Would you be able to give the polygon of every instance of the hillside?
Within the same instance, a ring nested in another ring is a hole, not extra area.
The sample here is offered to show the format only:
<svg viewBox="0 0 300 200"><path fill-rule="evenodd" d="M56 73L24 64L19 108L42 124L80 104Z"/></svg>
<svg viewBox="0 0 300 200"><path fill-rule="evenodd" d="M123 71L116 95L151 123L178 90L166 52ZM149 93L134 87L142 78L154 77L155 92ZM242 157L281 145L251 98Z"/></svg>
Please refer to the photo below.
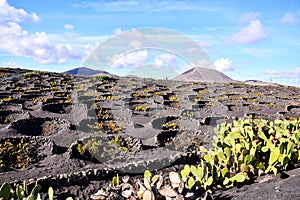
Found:
<svg viewBox="0 0 300 200"><path fill-rule="evenodd" d="M171 180L169 174L175 170L179 172L186 165L199 165L204 152L200 152L200 145L211 150L216 134L213 129L223 122L232 123L236 118L264 123L261 119L277 122L272 124L273 128L269 133L266 125L254 125L252 132L256 134L256 128L261 126L268 136L283 127L292 127L288 123L299 123L295 120L300 114L300 88L285 86L264 86L239 83L186 82L167 80L155 80L150 78L124 77L105 79L47 72L31 71L18 69L0 68L0 76L4 81L0 82L0 184L5 182L22 184L23 180L28 180L31 188L37 179L43 190L43 200L47 189L51 185L55 192L56 199L65 199L70 196L76 199L88 199L101 189L110 191L99 197L90 199L130 199L123 196L140 194L140 175L149 169L161 179L162 190L153 190L156 199L168 199L160 196L171 194L182 199L198 199L204 196L203 187L189 189L185 185L181 192L169 184ZM297 199L299 195L300 174L299 161L295 161L288 166L289 171L278 171L278 175L266 174L257 179L249 172L251 179L229 190L218 190L217 181L222 177L218 175L209 186L214 199ZM293 126L297 135L290 137L290 132L286 131L279 132L275 137L285 137L279 141L296 140L295 148L299 148L299 126ZM114 190L108 186L117 173L124 181L128 175L130 180ZM263 156L257 156L263 151L257 150L254 158L261 158L265 170L269 161ZM251 129L250 123L240 126L241 121L235 121L235 126ZM256 141L252 141L248 149L256 148ZM255 137L255 139L262 141L266 136ZM229 187L223 180L221 184ZM227 178L232 174L224 173ZM239 141L241 136L234 140ZM255 165L258 161L252 160ZM243 148L243 153L248 152Z"/></svg>
<svg viewBox="0 0 300 200"><path fill-rule="evenodd" d="M99 74L109 74L108 72L100 70L96 70L85 67L82 67L73 69L63 72L63 73L67 74L78 75L84 75L91 76Z"/></svg>
<svg viewBox="0 0 300 200"><path fill-rule="evenodd" d="M189 70L174 78L173 80L180 81L202 82L234 82L236 81L232 79L223 73L220 72L216 70L212 69L196 67Z"/></svg>

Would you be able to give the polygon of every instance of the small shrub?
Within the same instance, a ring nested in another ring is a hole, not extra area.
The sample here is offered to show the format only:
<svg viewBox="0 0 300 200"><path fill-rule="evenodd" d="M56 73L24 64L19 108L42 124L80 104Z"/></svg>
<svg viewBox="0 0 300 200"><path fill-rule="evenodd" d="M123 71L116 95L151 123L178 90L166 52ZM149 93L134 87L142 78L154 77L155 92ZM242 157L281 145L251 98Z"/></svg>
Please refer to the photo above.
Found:
<svg viewBox="0 0 300 200"><path fill-rule="evenodd" d="M167 130L172 129L173 130L177 130L179 128L177 124L175 123L166 123L162 125L162 128Z"/></svg>
<svg viewBox="0 0 300 200"><path fill-rule="evenodd" d="M169 99L170 101L175 102L179 102L180 100L177 96L173 95L174 96L170 96Z"/></svg>
<svg viewBox="0 0 300 200"><path fill-rule="evenodd" d="M182 112L182 114L181 115L189 118L193 118L194 116L194 112L192 111L187 110L187 111Z"/></svg>
<svg viewBox="0 0 300 200"><path fill-rule="evenodd" d="M90 128L95 130L97 134L98 131L102 131L108 134L115 134L122 130L123 129L116 124L116 123L111 120L109 121L105 121L107 122L101 121L102 122L97 122L93 125L88 124L87 126Z"/></svg>
<svg viewBox="0 0 300 200"><path fill-rule="evenodd" d="M140 105L138 106L137 106L133 109L136 111L140 111L144 112L149 110L150 109L144 106Z"/></svg>
<svg viewBox="0 0 300 200"><path fill-rule="evenodd" d="M12 169L27 169L29 165L31 160L30 157L30 153L29 149L31 142L29 139L21 138L20 140L18 139L8 139L0 143L0 171L6 171Z"/></svg>

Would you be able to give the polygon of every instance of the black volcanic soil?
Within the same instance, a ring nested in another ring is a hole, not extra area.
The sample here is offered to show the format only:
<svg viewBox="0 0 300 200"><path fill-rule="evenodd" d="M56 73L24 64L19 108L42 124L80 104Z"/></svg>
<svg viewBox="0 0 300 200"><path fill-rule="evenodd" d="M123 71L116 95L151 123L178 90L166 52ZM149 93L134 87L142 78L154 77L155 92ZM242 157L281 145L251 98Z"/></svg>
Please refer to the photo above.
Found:
<svg viewBox="0 0 300 200"><path fill-rule="evenodd" d="M216 125L225 121L230 122L237 117L244 118L249 116L271 120L289 118L298 118L300 111L300 89L296 87L282 86L264 86L239 83L202 83L115 77L116 76L89 77L43 72L33 72L20 69L2 69L0 71L0 142L11 141L19 141L23 138L30 142L28 155L32 160L24 166L13 165L0 171L0 185L4 182L18 183L24 180L34 183L37 179L43 186L44 192L49 185L54 188L57 199L64 199L70 195L75 199L87 199L101 188L107 187L115 173L122 175L130 175L134 181L147 169L165 174L171 170L178 169L180 165L197 163L199 144L210 148L214 134L213 129ZM267 175L260 178L251 184L223 191L219 190L214 193L215 199L300 199L300 175L298 168L275 175ZM104 150L100 152L89 151L81 155L78 149L80 145L88 144L90 139L104 143ZM118 138L119 143L110 143Z"/></svg>

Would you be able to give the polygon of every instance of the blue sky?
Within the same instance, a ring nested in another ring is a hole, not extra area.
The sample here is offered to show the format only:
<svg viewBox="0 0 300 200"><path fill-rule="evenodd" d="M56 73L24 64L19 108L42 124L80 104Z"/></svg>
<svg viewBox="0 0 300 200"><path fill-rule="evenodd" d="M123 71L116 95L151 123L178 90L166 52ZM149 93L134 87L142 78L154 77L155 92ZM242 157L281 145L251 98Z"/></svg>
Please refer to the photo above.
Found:
<svg viewBox="0 0 300 200"><path fill-rule="evenodd" d="M68 0L64 1L0 0L0 66L7 67L15 67L62 72L73 68L82 66L88 56L99 45L103 44L106 40L126 31L147 27L167 28L178 32L188 37L204 49L217 69L237 80L246 80L253 79L276 82L288 85L300 85L300 61L299 57L300 49L300 4L299 0L273 1L269 0L261 1L241 1L235 0L217 1L211 0L207 1L167 0L158 1L140 0L115 0L111 1L107 0L89 1ZM177 65L184 63L165 52L156 53L151 58L155 64L159 63L165 66L169 66L177 60ZM145 52L137 52L138 58L145 59ZM126 57L128 65L129 59L135 60L134 54Z"/></svg>

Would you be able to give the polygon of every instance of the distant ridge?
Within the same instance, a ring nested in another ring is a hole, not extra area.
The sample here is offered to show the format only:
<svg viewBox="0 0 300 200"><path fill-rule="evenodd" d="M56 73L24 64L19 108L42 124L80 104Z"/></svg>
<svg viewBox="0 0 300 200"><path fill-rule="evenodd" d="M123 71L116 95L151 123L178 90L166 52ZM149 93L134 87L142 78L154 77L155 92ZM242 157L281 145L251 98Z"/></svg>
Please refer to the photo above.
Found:
<svg viewBox="0 0 300 200"><path fill-rule="evenodd" d="M108 75L111 74L105 71L100 70L96 70L85 67L81 67L79 68L72 69L64 72L62 72L66 74L81 75L91 76L99 74L104 74Z"/></svg>
<svg viewBox="0 0 300 200"><path fill-rule="evenodd" d="M174 78L173 80L180 81L199 82L237 82L226 75L216 70L212 69L197 67L195 67L191 69Z"/></svg>
<svg viewBox="0 0 300 200"><path fill-rule="evenodd" d="M268 86L279 86L280 84L268 82L266 82L258 80L246 80L244 83L251 85L255 85Z"/></svg>

